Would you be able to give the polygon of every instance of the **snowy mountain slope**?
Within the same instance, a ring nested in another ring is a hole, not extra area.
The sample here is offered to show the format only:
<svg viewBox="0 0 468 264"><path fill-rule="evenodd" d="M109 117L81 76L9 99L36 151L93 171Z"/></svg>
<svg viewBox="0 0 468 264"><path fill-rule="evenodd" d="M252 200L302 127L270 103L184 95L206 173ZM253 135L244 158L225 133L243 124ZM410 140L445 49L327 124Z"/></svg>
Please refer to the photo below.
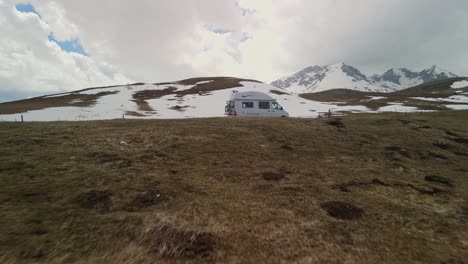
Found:
<svg viewBox="0 0 468 264"><path fill-rule="evenodd" d="M275 98L294 117L316 117L318 112L325 112L332 108L338 111L367 111L365 106L341 106L331 103L317 102L303 99L296 95L292 95L283 90L270 85L250 80L231 78L203 78L186 80L172 83L152 84L139 84L88 89L67 93L47 96L0 104L0 121L19 121L22 114L26 121L95 120L126 118L182 118L205 117L219 117L224 116L224 106L231 93L235 91L257 91L266 93Z"/></svg>
<svg viewBox="0 0 468 264"><path fill-rule="evenodd" d="M271 82L272 86L285 89L293 93L311 93L334 89L343 88L360 91L377 92L391 92L411 87L420 84L436 80L458 77L454 74L436 66L417 72L405 68L391 69L381 75L375 74L368 77L354 67L341 63L337 64L322 66L310 66L292 75Z"/></svg>
<svg viewBox="0 0 468 264"><path fill-rule="evenodd" d="M327 90L320 93L331 93L336 92L338 96L328 95L326 100L302 97L297 94L289 93L288 90L252 80L224 77L211 77L189 79L175 82L151 84L140 83L117 86L91 88L67 93L57 94L4 103L0 103L0 121L20 121L22 115L25 121L67 121L98 120L128 118L153 119L215 117L224 117L224 109L226 101L234 91L255 91L267 93L278 101L292 117L316 117L321 113L332 111L361 112L410 111L422 111L417 107L422 101L427 110L427 104L437 104L439 109L449 108L458 109L468 109L468 103L463 89L450 88L460 96L446 99L447 91L439 91L438 86L449 87L455 82L466 81L466 78L454 78L424 84L408 89L412 91L407 95L400 91L377 97L375 93L360 92L349 90ZM339 70L343 65L336 67L330 67L326 69L329 75L321 80L323 85L343 77L343 82L349 80ZM365 84L365 78L359 72L348 68L348 73L354 75L353 84ZM425 100L430 90L430 98L435 98L440 94L441 100ZM354 100L348 92L359 93ZM319 72L324 69L310 69L309 74L316 70ZM342 100L350 97L353 101ZM371 102L380 100L377 105ZM315 86L319 89L325 86ZM430 83L436 88L431 88Z"/></svg>

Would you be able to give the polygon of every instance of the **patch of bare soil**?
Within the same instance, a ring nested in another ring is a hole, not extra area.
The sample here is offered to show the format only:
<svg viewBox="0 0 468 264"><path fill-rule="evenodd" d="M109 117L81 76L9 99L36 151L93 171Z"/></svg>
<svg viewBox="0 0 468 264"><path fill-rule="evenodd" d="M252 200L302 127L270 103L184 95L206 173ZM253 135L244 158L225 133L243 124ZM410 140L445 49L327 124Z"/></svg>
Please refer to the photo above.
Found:
<svg viewBox="0 0 468 264"><path fill-rule="evenodd" d="M185 111L185 108L191 107L189 106L181 106L177 105L175 106L169 108L169 109L178 111L183 112Z"/></svg>
<svg viewBox="0 0 468 264"><path fill-rule="evenodd" d="M332 120L325 122L329 125L334 126L338 128L344 128L345 126L341 119L340 118L336 118Z"/></svg>
<svg viewBox="0 0 468 264"><path fill-rule="evenodd" d="M466 138L457 137L457 138L452 139L454 142L462 144L468 144L468 139Z"/></svg>
<svg viewBox="0 0 468 264"><path fill-rule="evenodd" d="M294 150L295 149L291 146L287 144L285 144L281 146L282 149L290 151Z"/></svg>
<svg viewBox="0 0 468 264"><path fill-rule="evenodd" d="M90 191L81 193L75 198L75 202L81 206L81 207L89 209L95 209L104 211L108 211L112 205L111 198L110 200L111 194L109 191L104 191L92 190Z"/></svg>
<svg viewBox="0 0 468 264"><path fill-rule="evenodd" d="M284 174L280 173L270 172L264 172L263 174L262 172L262 177L264 180L271 181L279 181L285 177Z"/></svg>
<svg viewBox="0 0 468 264"><path fill-rule="evenodd" d="M289 93L277 90L270 90L270 94L271 93L279 95L289 95Z"/></svg>
<svg viewBox="0 0 468 264"><path fill-rule="evenodd" d="M144 114L133 111L127 111L126 110L125 115L130 116L139 117L143 117L147 115L144 115Z"/></svg>
<svg viewBox="0 0 468 264"><path fill-rule="evenodd" d="M195 258L209 258L215 250L216 243L215 238L212 234L205 232L198 232L187 230L180 230L164 224L163 226L155 228L148 232L144 241L144 245L151 251L164 258L175 259L182 259L191 260Z"/></svg>
<svg viewBox="0 0 468 264"><path fill-rule="evenodd" d="M321 208L327 211L328 215L329 215L336 218L344 220L349 220L356 219L361 217L364 211L360 208L355 206L352 204L344 202L338 201L328 201L330 202L325 202L321 204Z"/></svg>
<svg viewBox="0 0 468 264"><path fill-rule="evenodd" d="M178 88L168 86L168 88L160 90L144 90L134 93L132 97L137 101L141 100L156 99L164 96L173 94L177 89Z"/></svg>
<svg viewBox="0 0 468 264"><path fill-rule="evenodd" d="M23 161L8 161L10 162L6 162L0 163L0 172L5 171L21 171L25 169L33 168L33 166Z"/></svg>
<svg viewBox="0 0 468 264"><path fill-rule="evenodd" d="M447 178L441 176L433 175L428 175L427 177L426 175L424 179L427 181L434 182L450 186L452 186L451 180Z"/></svg>
<svg viewBox="0 0 468 264"><path fill-rule="evenodd" d="M142 209L150 206L155 205L163 201L163 198L159 190L150 190L140 194L136 195L129 204L127 210L130 211L134 211Z"/></svg>

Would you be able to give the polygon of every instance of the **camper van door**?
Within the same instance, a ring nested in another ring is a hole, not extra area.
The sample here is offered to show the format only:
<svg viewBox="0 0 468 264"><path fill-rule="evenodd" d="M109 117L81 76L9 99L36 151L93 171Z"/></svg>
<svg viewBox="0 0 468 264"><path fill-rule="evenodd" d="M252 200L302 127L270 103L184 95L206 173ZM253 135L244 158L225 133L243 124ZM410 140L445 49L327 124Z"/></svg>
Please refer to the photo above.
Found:
<svg viewBox="0 0 468 264"><path fill-rule="evenodd" d="M260 114L260 116L273 116L273 115L271 107L271 102L269 101L259 101L258 104L259 109L258 110Z"/></svg>
<svg viewBox="0 0 468 264"><path fill-rule="evenodd" d="M237 102L239 110L238 109L238 113L243 116L258 116L259 114L256 104L256 102L251 100L242 100Z"/></svg>

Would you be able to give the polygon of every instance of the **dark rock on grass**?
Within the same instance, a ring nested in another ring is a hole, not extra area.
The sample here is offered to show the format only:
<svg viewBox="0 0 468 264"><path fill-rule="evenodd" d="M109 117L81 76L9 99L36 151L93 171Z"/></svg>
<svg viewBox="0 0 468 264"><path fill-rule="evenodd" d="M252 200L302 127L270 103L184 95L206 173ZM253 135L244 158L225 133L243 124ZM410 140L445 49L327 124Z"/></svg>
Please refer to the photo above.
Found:
<svg viewBox="0 0 468 264"><path fill-rule="evenodd" d="M205 232L200 232L181 230L165 225L155 228L148 233L144 242L149 249L162 257L172 259L182 259L191 260L195 258L206 258L210 257L214 250L216 245L215 238L212 234Z"/></svg>
<svg viewBox="0 0 468 264"><path fill-rule="evenodd" d="M425 176L425 178L424 178L426 181L435 182L447 185L452 186L451 181L447 178L439 176L433 175L428 175L430 176Z"/></svg>
<svg viewBox="0 0 468 264"><path fill-rule="evenodd" d="M81 207L89 209L94 209L106 211L109 210L112 204L111 199L110 201L111 193L108 191L103 191L91 190L93 191L85 192L80 194L75 198L75 202L79 204Z"/></svg>
<svg viewBox="0 0 468 264"><path fill-rule="evenodd" d="M321 208L327 211L328 215L329 215L336 218L344 220L349 220L356 219L361 217L363 213L362 209L357 207L352 204L344 202L338 201L328 201L330 202L325 202L321 204Z"/></svg>
<svg viewBox="0 0 468 264"><path fill-rule="evenodd" d="M270 172L264 172L263 174L262 172L262 177L264 180L271 181L278 181L284 178L284 174L280 173Z"/></svg>
<svg viewBox="0 0 468 264"><path fill-rule="evenodd" d="M338 128L344 128L345 126L342 121L341 119L337 118L334 119L326 122L328 125L334 126Z"/></svg>
<svg viewBox="0 0 468 264"><path fill-rule="evenodd" d="M281 148L285 150L291 151L295 149L291 146L287 144L284 145L282 145Z"/></svg>

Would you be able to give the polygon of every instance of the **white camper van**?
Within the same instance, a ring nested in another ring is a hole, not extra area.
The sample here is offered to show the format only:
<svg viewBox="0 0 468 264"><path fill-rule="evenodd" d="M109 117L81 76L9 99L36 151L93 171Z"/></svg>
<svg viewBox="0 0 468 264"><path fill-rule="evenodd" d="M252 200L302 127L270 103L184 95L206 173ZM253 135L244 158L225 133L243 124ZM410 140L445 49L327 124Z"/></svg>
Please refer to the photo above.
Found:
<svg viewBox="0 0 468 264"><path fill-rule="evenodd" d="M238 116L251 116L274 117L289 117L289 115L279 104L275 99L267 94L259 92L250 91L244 92L238 92L234 91L230 96L229 100L226 105L225 110L225 115Z"/></svg>

